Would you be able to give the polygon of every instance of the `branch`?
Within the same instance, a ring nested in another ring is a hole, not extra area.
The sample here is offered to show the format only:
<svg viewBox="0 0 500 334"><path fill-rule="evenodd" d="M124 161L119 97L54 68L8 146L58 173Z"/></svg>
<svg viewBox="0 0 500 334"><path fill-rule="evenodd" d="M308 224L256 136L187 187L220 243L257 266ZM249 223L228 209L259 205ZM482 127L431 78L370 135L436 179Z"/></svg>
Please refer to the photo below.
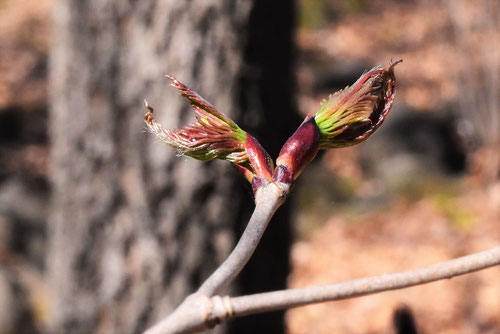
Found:
<svg viewBox="0 0 500 334"><path fill-rule="evenodd" d="M232 298L216 296L210 298L191 295L173 314L145 333L154 334L177 333L199 331L207 329L236 317L276 310L291 308L321 302L338 300L366 295L380 292L405 288L462 275L500 264L500 246L491 249L452 260L435 264L421 268L403 272L370 277L322 286L277 291Z"/></svg>
<svg viewBox="0 0 500 334"><path fill-rule="evenodd" d="M284 201L288 189L284 189L280 187L275 183L270 183L259 188L256 193L256 206L248 224L238 243L229 256L215 272L201 285L196 294L206 296L212 296L224 290L227 286L238 274L249 260L256 248L270 220L275 212Z"/></svg>
<svg viewBox="0 0 500 334"><path fill-rule="evenodd" d="M232 298L232 312L234 317L242 316L276 310L285 309L321 302L338 300L356 297L380 292L400 289L428 283L443 279L447 279L488 268L500 264L500 246L491 249L466 256L420 268L407 271L370 277L327 285L277 291Z"/></svg>
<svg viewBox="0 0 500 334"><path fill-rule="evenodd" d="M229 256L201 286L196 293L190 295L184 301L171 315L145 332L149 334L153 334L200 331L217 325L211 322L212 317L210 313L212 302L210 298L225 289L234 279L247 263L255 250L272 216L285 200L289 190L289 186L280 182L274 182L259 186L255 193L256 205L249 222L238 243ZM214 298L222 303L223 307L229 307L226 311L230 310L231 304L227 302L229 298L222 299L216 295Z"/></svg>

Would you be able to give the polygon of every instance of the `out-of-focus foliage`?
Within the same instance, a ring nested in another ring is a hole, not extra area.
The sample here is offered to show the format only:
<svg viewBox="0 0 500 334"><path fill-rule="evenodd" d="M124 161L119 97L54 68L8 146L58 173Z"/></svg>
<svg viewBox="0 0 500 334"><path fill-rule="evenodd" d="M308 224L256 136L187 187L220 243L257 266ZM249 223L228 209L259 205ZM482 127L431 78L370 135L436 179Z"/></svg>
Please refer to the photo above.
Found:
<svg viewBox="0 0 500 334"><path fill-rule="evenodd" d="M337 18L353 13L361 12L367 10L367 0L340 0L336 1L322 0L298 0L299 12L299 27L306 28L318 28L328 24Z"/></svg>
<svg viewBox="0 0 500 334"><path fill-rule="evenodd" d="M49 39L50 24L48 20L50 13L50 0L33 0L19 1L5 0L0 3L0 50L0 74L0 108L5 108L14 105L23 105L27 107L35 108L40 104L44 104L46 95L46 80L47 55Z"/></svg>
<svg viewBox="0 0 500 334"><path fill-rule="evenodd" d="M470 140L468 149L475 155L475 160L488 160L488 165L477 166L485 182L495 181L500 175L500 126L500 1L480 1L460 0L446 2L452 31L456 57L459 62L459 66L454 73L458 87L456 103L456 107L462 118L458 128L459 134ZM477 150L480 146L483 150Z"/></svg>

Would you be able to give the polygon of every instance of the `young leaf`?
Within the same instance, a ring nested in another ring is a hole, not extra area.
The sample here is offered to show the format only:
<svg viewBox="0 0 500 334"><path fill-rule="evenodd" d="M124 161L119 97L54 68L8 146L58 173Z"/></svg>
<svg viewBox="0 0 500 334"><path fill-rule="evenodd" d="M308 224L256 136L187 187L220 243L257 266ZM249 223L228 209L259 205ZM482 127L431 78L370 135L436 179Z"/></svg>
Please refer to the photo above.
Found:
<svg viewBox="0 0 500 334"><path fill-rule="evenodd" d="M380 66L374 68L361 76L353 85L331 95L328 100L324 101L315 117L315 121L320 131L320 140L319 147L323 149L350 146L358 143L366 139L382 124L389 112L395 97L395 82L394 67L403 60L399 60L390 64L389 70L385 70Z"/></svg>
<svg viewBox="0 0 500 334"><path fill-rule="evenodd" d="M153 110L145 100L145 106L148 111L145 116L145 122L148 128L156 137L174 148L182 155L188 156L198 160L207 161L215 159L227 160L235 164L240 172L251 182L255 174L270 180L273 169L272 160L256 139L244 131L233 121L228 117L215 109L211 104L194 91L171 76L165 75L171 81L171 85L177 89L181 95L187 98L190 102L197 115L194 122L181 129L166 130L153 118Z"/></svg>

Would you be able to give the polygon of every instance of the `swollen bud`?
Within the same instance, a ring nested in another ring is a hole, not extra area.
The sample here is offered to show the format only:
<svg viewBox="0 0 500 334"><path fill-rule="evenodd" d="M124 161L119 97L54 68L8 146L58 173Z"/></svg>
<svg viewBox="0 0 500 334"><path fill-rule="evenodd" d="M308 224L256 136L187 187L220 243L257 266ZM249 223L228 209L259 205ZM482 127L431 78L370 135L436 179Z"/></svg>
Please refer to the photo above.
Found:
<svg viewBox="0 0 500 334"><path fill-rule="evenodd" d="M295 132L287 141L282 148L276 162L277 166L273 176L273 180L288 184L290 184L300 175L303 170L314 158L318 152L320 137L320 132L314 118L313 118L308 115L304 121Z"/></svg>
<svg viewBox="0 0 500 334"><path fill-rule="evenodd" d="M267 152L254 137L247 133L246 136L246 140L244 144L245 149L248 159L246 162L234 165L237 171L241 174L251 183L255 190L265 183L272 181L272 175L274 170L273 161Z"/></svg>
<svg viewBox="0 0 500 334"><path fill-rule="evenodd" d="M193 106L197 114L195 122L186 126L182 129L169 130L163 128L153 117L153 110L145 101L148 112L145 116L145 121L148 128L157 138L171 146L177 150L179 154L188 156L198 160L206 161L216 159L226 160L235 163L242 163L248 160L244 145L246 138L246 133L238 127L231 126L221 117L216 114L206 112L206 110L194 105Z"/></svg>
<svg viewBox="0 0 500 334"><path fill-rule="evenodd" d="M395 82L394 67L403 60L398 60L390 65L388 71L379 66L374 68L361 76L353 85L333 94L328 100L324 101L315 117L316 122L320 130L321 136L319 147L322 149L342 147L353 145L365 140L382 124L389 112L395 97Z"/></svg>
<svg viewBox="0 0 500 334"><path fill-rule="evenodd" d="M261 145L254 137L247 133L245 144L245 149L247 154L254 174L262 177L268 180L272 180L272 175L274 168L272 159L265 149Z"/></svg>
<svg viewBox="0 0 500 334"><path fill-rule="evenodd" d="M145 100L145 106L148 111L144 119L149 130L159 139L176 149L180 154L204 161L216 159L226 160L232 162L236 168L251 184L255 176L270 181L272 180L273 166L272 160L269 155L255 138L241 129L235 122L217 110L207 101L191 89L174 78L167 75L167 79L171 80L171 85L177 89L181 95L188 99L197 114L195 121L181 129L168 130L163 128L153 117L153 110Z"/></svg>

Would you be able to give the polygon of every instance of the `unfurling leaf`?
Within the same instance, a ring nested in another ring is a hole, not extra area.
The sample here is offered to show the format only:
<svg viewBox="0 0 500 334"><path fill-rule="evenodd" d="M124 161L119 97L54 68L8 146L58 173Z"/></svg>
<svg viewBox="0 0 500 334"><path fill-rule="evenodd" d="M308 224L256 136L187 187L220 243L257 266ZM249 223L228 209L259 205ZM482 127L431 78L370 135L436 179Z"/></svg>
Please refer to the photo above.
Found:
<svg viewBox="0 0 500 334"><path fill-rule="evenodd" d="M386 117L392 105L395 95L395 83L394 66L403 60L391 63L389 69L385 70L379 66L362 75L352 86L331 95L329 99L323 102L320 109L314 118L308 116L293 135L286 142L281 149L273 179L280 182L291 184L316 155L319 149L337 148L356 144L368 138L382 123Z"/></svg>
<svg viewBox="0 0 500 334"><path fill-rule="evenodd" d="M212 105L194 91L169 75L165 76L171 81L171 85L177 89L181 95L187 98L190 102L197 115L194 122L181 129L169 130L162 127L153 117L153 109L145 102L145 106L148 111L145 116L145 121L149 130L159 139L176 149L180 154L204 161L216 159L226 160L234 163L247 179L251 182L255 174L270 180L273 168L271 158L254 137L248 134L229 118L215 109Z"/></svg>
<svg viewBox="0 0 500 334"><path fill-rule="evenodd" d="M283 146L277 159L275 168L269 155L255 138L243 130L229 118L215 109L212 105L194 91L171 76L166 76L180 93L189 100L197 115L194 122L181 129L170 130L164 129L153 117L153 109L146 103L148 112L145 116L145 121L150 131L160 139L176 149L181 154L203 161L220 159L232 162L236 168L252 185L255 192L263 185L273 181L291 185L316 155L319 149L337 148L356 144L366 139L382 124L389 112L395 97L395 81L394 68L402 59L390 64L387 70L379 66L365 73L352 85L332 95L322 103L321 108L314 117L308 115L304 121Z"/></svg>
<svg viewBox="0 0 500 334"><path fill-rule="evenodd" d="M395 97L395 82L394 67L403 60L399 60L390 64L389 70L385 70L380 66L374 68L361 76L353 85L331 95L328 100L324 101L315 117L316 123L321 131L319 147L323 149L349 146L359 143L367 138L380 126L387 116Z"/></svg>
<svg viewBox="0 0 500 334"><path fill-rule="evenodd" d="M205 161L216 159L227 160L236 163L242 163L248 160L244 145L246 138L245 132L238 128L236 129L232 128L221 118L207 112L203 109L195 105L194 108L197 114L195 123L187 125L184 129L171 130L163 129L161 125L153 118L152 108L147 106L150 111L145 115L145 121L150 131L155 134L158 138L174 148L181 154L200 160Z"/></svg>

